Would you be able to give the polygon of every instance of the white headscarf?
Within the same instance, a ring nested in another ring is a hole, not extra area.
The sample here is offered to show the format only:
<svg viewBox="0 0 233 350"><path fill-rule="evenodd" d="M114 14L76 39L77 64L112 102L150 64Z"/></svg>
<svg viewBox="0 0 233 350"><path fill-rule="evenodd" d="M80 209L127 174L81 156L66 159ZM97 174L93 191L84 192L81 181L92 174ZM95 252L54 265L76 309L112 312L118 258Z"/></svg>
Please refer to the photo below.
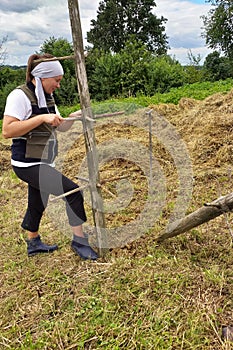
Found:
<svg viewBox="0 0 233 350"><path fill-rule="evenodd" d="M41 108L47 107L46 100L41 80L41 78L49 78L59 76L64 74L64 72L62 66L59 61L45 61L47 62L42 62L37 65L31 72L32 75L35 79L36 84L35 91L36 96L38 101L38 105L40 109Z"/></svg>

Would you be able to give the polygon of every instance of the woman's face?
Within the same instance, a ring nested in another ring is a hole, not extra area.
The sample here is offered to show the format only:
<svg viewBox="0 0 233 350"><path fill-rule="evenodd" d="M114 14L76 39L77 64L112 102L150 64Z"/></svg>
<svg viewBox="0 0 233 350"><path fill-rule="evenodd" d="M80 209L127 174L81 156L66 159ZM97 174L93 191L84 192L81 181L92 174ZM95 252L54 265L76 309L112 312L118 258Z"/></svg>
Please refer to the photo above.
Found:
<svg viewBox="0 0 233 350"><path fill-rule="evenodd" d="M63 76L61 75L59 76L58 76L50 78L41 78L41 80L43 88L46 93L51 94L58 88L60 88L60 83L62 79Z"/></svg>

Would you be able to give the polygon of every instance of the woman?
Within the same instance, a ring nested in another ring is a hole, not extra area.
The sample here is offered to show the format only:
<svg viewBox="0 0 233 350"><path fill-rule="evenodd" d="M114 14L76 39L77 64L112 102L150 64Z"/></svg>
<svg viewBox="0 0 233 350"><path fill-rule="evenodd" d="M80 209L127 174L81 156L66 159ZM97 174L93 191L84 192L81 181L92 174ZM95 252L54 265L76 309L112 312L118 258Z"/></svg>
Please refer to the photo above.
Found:
<svg viewBox="0 0 233 350"><path fill-rule="evenodd" d="M39 225L44 211L48 203L49 193L57 196L74 189L79 186L54 168L54 160L57 154L57 146L56 131L66 131L71 127L73 122L67 121L61 117L58 111L53 98L53 92L60 87L60 83L64 74L62 66L58 60L48 60L54 57L48 54L40 55L36 55L29 56L26 75L26 84L14 89L7 98L4 115L2 132L4 138L12 138L12 154L11 163L14 171L19 178L28 184L28 206L22 224L22 228L27 230L28 238L26 239L27 245L27 251L29 256L44 252L52 252L59 247L56 245L48 245L42 242L39 233ZM83 259L97 260L98 256L94 250L89 245L87 237L83 232L82 224L86 221L86 216L83 203L83 198L81 192L77 192L65 197L67 217L73 232L73 238L71 244L72 249ZM45 60L38 63L38 59Z"/></svg>

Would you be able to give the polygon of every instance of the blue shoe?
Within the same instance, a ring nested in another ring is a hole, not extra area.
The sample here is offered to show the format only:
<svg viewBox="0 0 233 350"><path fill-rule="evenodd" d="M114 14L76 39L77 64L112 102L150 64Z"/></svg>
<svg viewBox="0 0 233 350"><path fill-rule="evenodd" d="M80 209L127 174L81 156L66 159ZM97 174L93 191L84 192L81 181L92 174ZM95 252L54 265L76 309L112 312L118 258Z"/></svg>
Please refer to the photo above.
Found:
<svg viewBox="0 0 233 350"><path fill-rule="evenodd" d="M86 237L79 237L74 235L71 243L71 247L73 251L83 259L86 260L97 260L99 257L96 252L92 249L88 242L88 238Z"/></svg>
<svg viewBox="0 0 233 350"><path fill-rule="evenodd" d="M58 249L58 246L56 245L47 245L42 242L39 235L35 238L26 240L27 244L27 250L28 256L32 256L41 253L50 253Z"/></svg>

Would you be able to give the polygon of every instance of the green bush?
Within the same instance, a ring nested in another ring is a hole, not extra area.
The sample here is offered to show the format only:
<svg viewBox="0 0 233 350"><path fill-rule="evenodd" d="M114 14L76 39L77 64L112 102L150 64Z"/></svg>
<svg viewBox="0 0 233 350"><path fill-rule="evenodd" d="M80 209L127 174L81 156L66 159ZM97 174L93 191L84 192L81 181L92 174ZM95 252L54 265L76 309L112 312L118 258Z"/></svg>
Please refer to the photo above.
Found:
<svg viewBox="0 0 233 350"><path fill-rule="evenodd" d="M177 61L173 59L169 56L165 56L161 57L155 57L152 59L148 68L148 74L147 72L148 79L146 82L146 95L152 95L157 92L163 93L169 91L172 87L176 87L184 85L184 69Z"/></svg>

